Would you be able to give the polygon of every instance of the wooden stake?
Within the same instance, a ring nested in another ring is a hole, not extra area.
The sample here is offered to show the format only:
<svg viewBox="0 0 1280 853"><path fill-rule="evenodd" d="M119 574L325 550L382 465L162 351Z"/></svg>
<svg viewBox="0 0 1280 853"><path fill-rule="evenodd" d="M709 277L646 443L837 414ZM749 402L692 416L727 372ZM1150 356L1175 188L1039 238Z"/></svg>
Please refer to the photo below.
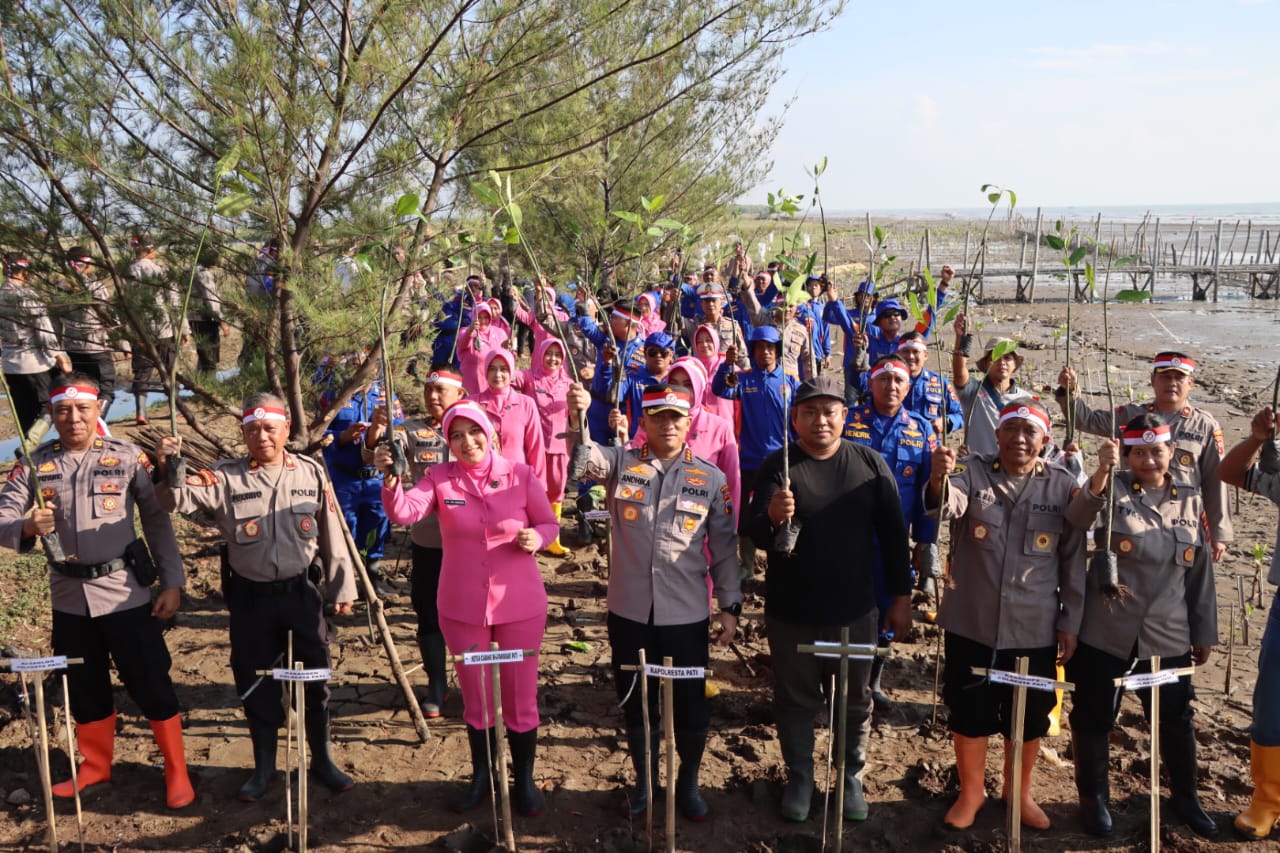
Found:
<svg viewBox="0 0 1280 853"><path fill-rule="evenodd" d="M667 791L665 821L666 847L667 853L675 853L675 793L674 789L675 771L674 697L673 693L674 679L663 678L661 685L663 700L663 722L667 780L666 785ZM673 658L666 655L663 659L663 667L673 667Z"/></svg>
<svg viewBox="0 0 1280 853"><path fill-rule="evenodd" d="M56 853L59 849L49 764L49 749L44 700L43 673L36 672L33 679L39 751L37 755L40 778L44 796L48 822L48 837L50 850ZM73 774L73 785L78 788L78 774ZM74 765L74 754L71 759Z"/></svg>
<svg viewBox="0 0 1280 853"><path fill-rule="evenodd" d="M502 708L500 673L500 664L489 664L493 696L496 751L496 772L494 782L498 792L503 828L503 843L507 850L515 853L516 847L513 830L509 792L507 782L507 756L505 746L505 726ZM498 651L500 645L496 642L490 642L490 651Z"/></svg>
<svg viewBox="0 0 1280 853"><path fill-rule="evenodd" d="M1021 766L1023 759L1024 718L1026 707L1026 686L1016 685L1013 689L1014 702L1011 738L1008 745L1012 754L1009 776L1010 801L1008 805L1008 834L1011 853L1019 853L1021 848ZM1020 675L1027 675L1029 670L1029 657L1017 657L1016 662L1016 672Z"/></svg>
<svg viewBox="0 0 1280 853"><path fill-rule="evenodd" d="M73 780L76 775L75 757L76 753L76 744L75 731L70 709L70 700L68 680L65 670L61 674L62 687L64 700L64 714L67 736L68 755L70 760L72 776ZM79 845L82 853L85 845L82 807L79 786L73 784L75 810Z"/></svg>
<svg viewBox="0 0 1280 853"><path fill-rule="evenodd" d="M296 724L298 731L298 779L299 853L306 853L308 841L308 818L309 798L307 774L308 763L307 759L308 745L305 735L306 727L306 704L305 687L299 682L292 682L294 686L294 701L296 705ZM299 670L304 668L303 662L295 662L292 669Z"/></svg>
<svg viewBox="0 0 1280 853"><path fill-rule="evenodd" d="M1150 761L1151 777L1150 800L1150 849L1152 853L1158 853L1160 849L1160 798L1159 747L1160 693L1159 685L1151 686L1150 709ZM1151 656L1150 661L1150 670L1154 674L1160 670L1160 656Z"/></svg>
<svg viewBox="0 0 1280 853"><path fill-rule="evenodd" d="M822 832L821 850L826 851L831 785L831 776L833 764L833 748L836 726L835 717L836 703L829 700L829 722L826 753L826 777L824 785L823 827ZM836 693L836 678L833 674L831 678L829 697L834 697Z"/></svg>
<svg viewBox="0 0 1280 853"><path fill-rule="evenodd" d="M289 777L292 765L292 751L295 721L295 706L297 695L297 682L290 682L287 689L286 728L286 813L287 841L289 848L293 847L293 832L294 828L292 812L292 800L293 781ZM290 628L287 634L287 644L285 668L290 669L294 668L293 653L293 632Z"/></svg>
<svg viewBox="0 0 1280 853"><path fill-rule="evenodd" d="M648 807L646 811L646 850L651 852L653 844L653 821L655 780L652 773L653 765L651 754L651 721L649 713L649 693L645 669L647 652L641 647L638 651L639 668L638 675L640 683L644 740L641 766L645 768L645 794Z"/></svg>

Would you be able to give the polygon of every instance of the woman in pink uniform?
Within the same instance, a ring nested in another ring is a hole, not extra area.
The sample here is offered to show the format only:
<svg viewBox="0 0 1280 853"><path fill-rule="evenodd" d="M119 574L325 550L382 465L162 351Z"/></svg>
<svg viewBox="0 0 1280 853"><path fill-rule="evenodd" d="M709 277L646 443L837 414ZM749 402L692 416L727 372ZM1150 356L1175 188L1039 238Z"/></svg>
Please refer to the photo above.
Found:
<svg viewBox="0 0 1280 853"><path fill-rule="evenodd" d="M653 292L645 292L638 296L635 303L639 316L639 324L643 330L643 337L658 332L666 331L666 323L661 319L659 311L659 297Z"/></svg>
<svg viewBox="0 0 1280 853"><path fill-rule="evenodd" d="M497 438L497 452L508 460L528 464L542 483L546 484L546 450L538 407L531 398L516 391L512 384L516 372L515 357L509 350L495 349L486 354L483 366L488 388L479 394L475 400L486 413L494 427Z"/></svg>
<svg viewBox="0 0 1280 853"><path fill-rule="evenodd" d="M547 494L555 517L560 520L567 479L568 454L565 436L567 425L567 394L573 380L564 369L565 349L561 340L546 337L536 345L531 369L520 371L512 384L514 388L533 400L538 411L545 448ZM568 552L560 543L558 537L546 547L547 553L561 557Z"/></svg>
<svg viewBox="0 0 1280 853"><path fill-rule="evenodd" d="M485 377L487 355L501 348L509 337L505 322L495 322L495 314L488 302L479 302L475 307L472 323L462 330L457 342L460 371L463 378L463 385L471 396L477 395L488 387ZM499 313L498 320L502 321Z"/></svg>
<svg viewBox="0 0 1280 853"><path fill-rule="evenodd" d="M714 377L724 359L724 355L719 352L719 336L713 326L704 323L695 330L694 338L693 357L704 370L707 377ZM706 409L720 416L732 424L736 424L735 413L735 401L713 394L707 382L704 395L696 400Z"/></svg>
<svg viewBox="0 0 1280 853"><path fill-rule="evenodd" d="M374 459L385 475L382 501L389 517L398 524L411 525L434 511L439 518L444 554L437 597L441 629L452 654L488 650L492 641L502 650L539 649L545 629L547 598L534 553L553 539L558 529L542 483L527 464L509 461L494 451L495 429L483 410L473 402L463 400L446 411L442 424L454 461L432 466L411 490L405 491L391 472L391 451L380 445ZM540 814L544 802L532 781L539 717L537 709L537 654L518 662L500 665L503 709L515 778L513 804L522 815ZM467 791L451 807L462 812L482 803L490 788L490 763L495 737L491 679L486 665L457 665L455 669L463 700L474 774Z"/></svg>
<svg viewBox="0 0 1280 853"><path fill-rule="evenodd" d="M556 293L553 287L543 286L535 290L536 310L531 309L521 295L515 307L515 316L517 321L533 330L535 351L544 341L558 335L558 329L567 329L570 319L568 315L556 302ZM534 366L538 364L535 353Z"/></svg>

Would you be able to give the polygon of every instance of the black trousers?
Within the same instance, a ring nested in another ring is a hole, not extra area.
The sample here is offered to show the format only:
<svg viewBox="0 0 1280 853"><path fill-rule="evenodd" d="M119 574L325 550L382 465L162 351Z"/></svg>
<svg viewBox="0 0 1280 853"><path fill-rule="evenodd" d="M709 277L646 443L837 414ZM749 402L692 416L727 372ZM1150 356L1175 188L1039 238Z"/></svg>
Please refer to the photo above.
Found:
<svg viewBox="0 0 1280 853"><path fill-rule="evenodd" d="M213 319L191 319L189 323L197 354L197 370L211 373L216 371L220 356L221 321Z"/></svg>
<svg viewBox="0 0 1280 853"><path fill-rule="evenodd" d="M417 636L420 643L427 637L434 634L441 634L437 604L437 594L442 566L443 550L424 547L413 543L411 550L412 567L411 586L411 602L417 617Z"/></svg>
<svg viewBox="0 0 1280 853"><path fill-rule="evenodd" d="M151 616L151 603L134 608L95 617L53 611L52 638L54 654L84 658L84 664L68 666L67 673L72 713L77 723L90 723L109 717L115 708L111 685L110 670L112 661L127 692L148 720L167 720L179 712L175 690L169 675L171 659L161 632L160 622Z"/></svg>
<svg viewBox="0 0 1280 853"><path fill-rule="evenodd" d="M945 652L943 699L949 710L949 725L953 732L966 737L987 737L997 733L1010 738L1013 728L1013 688L1008 685L991 683L985 676L973 674L970 668L976 666L1005 671L1016 671L1016 657L1028 657L1030 675L1052 678L1056 675L1057 646L1036 648L999 650L947 631L944 644ZM1049 725L1048 715L1056 703L1054 691L1027 690L1023 741L1038 739L1048 732Z"/></svg>
<svg viewBox="0 0 1280 853"><path fill-rule="evenodd" d="M109 350L100 352L68 352L73 371L83 373L96 379L99 385L99 398L103 414L106 414L114 395L116 380L116 373L113 355Z"/></svg>
<svg viewBox="0 0 1280 853"><path fill-rule="evenodd" d="M626 726L631 727L642 725L643 719L640 685L635 672L623 671L620 666L639 664L639 649L645 649L647 663L662 665L664 657L671 657L673 667L706 667L709 660L708 642L709 618L688 624L656 626L652 623L652 613L648 624L632 621L609 611L607 624L616 689L620 700L627 697L623 707ZM705 694L705 678L673 680L674 728L678 731L696 731L708 729L710 721L709 704ZM660 702L659 679L649 679L649 714L651 725L658 726Z"/></svg>
<svg viewBox="0 0 1280 853"><path fill-rule="evenodd" d="M228 600L230 615L231 662L237 693L242 696L246 717L253 723L279 727L286 721L282 697L283 685L275 682L268 676L260 678L255 671L285 665L289 631L292 630L294 659L309 669L329 667L328 631L323 614L323 601L317 586L305 581L286 594L258 595L233 585ZM326 711L330 693L327 682L310 682L304 685L308 715Z"/></svg>
<svg viewBox="0 0 1280 853"><path fill-rule="evenodd" d="M21 422L24 434L44 412L49 402L50 392L55 376L61 376L61 372L56 368L28 374L4 374L11 396L10 404Z"/></svg>
<svg viewBox="0 0 1280 853"><path fill-rule="evenodd" d="M1150 660L1138 660L1136 646L1127 659L1118 658L1082 642L1066 666L1067 678L1077 686L1072 696L1072 709L1069 716L1072 729L1085 734L1101 735L1110 732L1126 689L1114 685L1113 679L1132 673L1150 673ZM1190 702L1195 696L1190 676L1182 676L1177 681L1160 686L1160 722L1162 731L1190 730L1194 711ZM1187 666L1191 659L1189 651L1181 656L1162 658L1161 669L1169 669ZM1151 703L1151 689L1138 691L1145 717L1150 721Z"/></svg>
<svg viewBox="0 0 1280 853"><path fill-rule="evenodd" d="M137 396L152 391L164 391L163 387L154 383L158 381L156 364L147 353L140 345L132 349L131 364L133 375L130 391ZM175 338L165 338L155 341L156 348L164 361L167 369L172 372L176 356Z"/></svg>

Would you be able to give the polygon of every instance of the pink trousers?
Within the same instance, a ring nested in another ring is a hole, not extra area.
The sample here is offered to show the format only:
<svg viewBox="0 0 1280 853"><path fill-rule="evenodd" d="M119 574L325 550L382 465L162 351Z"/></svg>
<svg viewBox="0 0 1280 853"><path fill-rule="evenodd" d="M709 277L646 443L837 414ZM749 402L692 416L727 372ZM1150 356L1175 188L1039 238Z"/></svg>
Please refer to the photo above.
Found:
<svg viewBox="0 0 1280 853"><path fill-rule="evenodd" d="M470 624L451 619L441 614L439 621L447 646L452 654L459 655L469 651L490 651L490 642L497 642L500 650L523 649L540 649L546 622L545 613L530 619L488 626ZM518 663L497 664L499 668L505 728L521 733L537 728L540 721L537 706L537 670L538 658L535 654ZM468 665L459 662L454 665L464 704L464 721L473 728L486 729L494 726L494 709L491 664Z"/></svg>

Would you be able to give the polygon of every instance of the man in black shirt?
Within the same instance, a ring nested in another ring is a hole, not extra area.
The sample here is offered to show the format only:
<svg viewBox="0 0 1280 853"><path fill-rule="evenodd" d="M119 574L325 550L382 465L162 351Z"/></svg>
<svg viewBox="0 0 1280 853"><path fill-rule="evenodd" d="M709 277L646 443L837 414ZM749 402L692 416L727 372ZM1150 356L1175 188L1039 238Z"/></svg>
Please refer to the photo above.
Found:
<svg viewBox="0 0 1280 853"><path fill-rule="evenodd" d="M749 531L756 545L768 552L765 614L775 682L775 715L788 778L780 809L784 818L802 823L808 816L813 790L814 714L823 702L823 688L837 668L839 661L796 652L798 644L839 640L842 627L849 627L850 642L875 645L880 622L873 587L873 549L879 549L885 571L885 588L892 601L884 621L901 638L910 633L910 561L907 532L893 475L876 450L846 442L841 437L847 411L839 385L830 376L820 376L799 386L791 418L798 440L766 458L760 467L749 511ZM870 661L850 660L844 818L863 821L869 815L861 784L872 702L869 686ZM775 537L787 521L800 529L791 555L778 550ZM789 453L790 489L784 488L782 453Z"/></svg>

